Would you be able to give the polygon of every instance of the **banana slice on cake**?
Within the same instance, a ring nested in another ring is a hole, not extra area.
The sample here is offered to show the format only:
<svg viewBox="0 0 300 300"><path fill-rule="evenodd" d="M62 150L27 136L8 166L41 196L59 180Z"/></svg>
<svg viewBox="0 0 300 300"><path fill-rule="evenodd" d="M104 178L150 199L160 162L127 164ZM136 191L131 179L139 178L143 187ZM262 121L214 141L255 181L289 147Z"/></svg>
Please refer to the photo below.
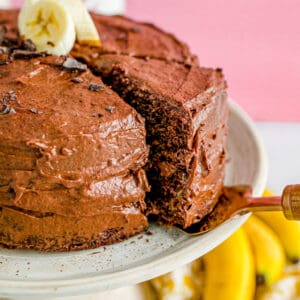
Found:
<svg viewBox="0 0 300 300"><path fill-rule="evenodd" d="M31 39L36 46L38 51L44 51L50 54L59 55L63 55L69 53L73 46L76 38L75 27L71 14L67 10L60 0L26 0L19 14L18 25L21 36L22 35L27 39Z"/></svg>
<svg viewBox="0 0 300 300"><path fill-rule="evenodd" d="M19 15L18 24L20 34L24 36L27 39L31 39L36 46L38 51L44 51L50 54L57 55L67 55L74 46L76 36L79 43L94 46L101 46L100 38L94 23L82 0L25 0Z"/></svg>
<svg viewBox="0 0 300 300"><path fill-rule="evenodd" d="M84 44L92 46L100 46L101 44L100 38L98 32L94 23L87 9L82 0L61 0L62 2L70 13L74 22L76 31L77 39L80 44Z"/></svg>

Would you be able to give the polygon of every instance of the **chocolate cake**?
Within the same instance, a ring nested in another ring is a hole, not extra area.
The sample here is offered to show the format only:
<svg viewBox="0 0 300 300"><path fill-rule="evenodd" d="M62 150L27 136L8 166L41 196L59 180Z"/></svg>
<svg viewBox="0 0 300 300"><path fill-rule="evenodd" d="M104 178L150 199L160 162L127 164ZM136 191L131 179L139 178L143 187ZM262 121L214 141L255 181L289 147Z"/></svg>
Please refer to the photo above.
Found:
<svg viewBox="0 0 300 300"><path fill-rule="evenodd" d="M4 114L0 115L0 192L0 243L6 247L29 248L45 250L63 250L82 249L119 241L144 230L147 226L146 215L155 215L162 223L178 225L184 228L198 222L211 211L217 202L221 191L224 174L228 108L225 82L221 70L200 67L196 57L190 53L189 48L175 37L150 24L140 23L121 16L108 17L93 14L93 18L101 36L102 48L75 45L71 54L75 59L68 57L43 56L30 48L30 44L17 38L17 11L0 11L0 52L5 53L0 56L0 90ZM143 169L145 169L151 188L150 192ZM145 133L150 152L147 160L148 150L145 141ZM85 70L80 62L85 63L90 70ZM11 94L15 99L7 101ZM143 199L147 191L146 204Z"/></svg>

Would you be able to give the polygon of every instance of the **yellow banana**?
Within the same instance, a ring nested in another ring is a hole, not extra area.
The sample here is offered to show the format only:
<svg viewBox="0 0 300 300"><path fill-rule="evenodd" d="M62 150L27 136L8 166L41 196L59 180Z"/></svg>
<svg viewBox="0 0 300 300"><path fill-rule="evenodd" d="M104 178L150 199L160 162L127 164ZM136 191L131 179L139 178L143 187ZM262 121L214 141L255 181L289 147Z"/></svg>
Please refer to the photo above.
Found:
<svg viewBox="0 0 300 300"><path fill-rule="evenodd" d="M282 212L260 212L255 214L269 225L279 237L287 255L291 262L297 263L300 259L300 221L288 221L284 216ZM269 196L272 194L267 190L264 195Z"/></svg>
<svg viewBox="0 0 300 300"><path fill-rule="evenodd" d="M226 300L253 300L255 289L255 272L253 256L251 252L251 248L244 229L240 228L228 239L219 246L207 254L203 257L205 269L205 278L203 296L203 300L215 300L219 299Z"/></svg>
<svg viewBox="0 0 300 300"><path fill-rule="evenodd" d="M271 228L258 218L256 216L252 215L243 226L244 229L249 239L252 250L254 255L254 259L256 267L257 280L257 284L261 284L263 283L269 286L279 279L283 272L284 267L286 262L286 258L284 250L282 245L278 237Z"/></svg>

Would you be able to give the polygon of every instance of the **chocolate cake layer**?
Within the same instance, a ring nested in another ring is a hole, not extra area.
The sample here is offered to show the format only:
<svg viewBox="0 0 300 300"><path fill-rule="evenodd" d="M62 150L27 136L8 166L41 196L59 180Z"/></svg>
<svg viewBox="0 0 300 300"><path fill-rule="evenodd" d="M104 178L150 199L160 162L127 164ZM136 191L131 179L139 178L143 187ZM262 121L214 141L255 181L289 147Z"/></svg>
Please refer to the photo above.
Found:
<svg viewBox="0 0 300 300"><path fill-rule="evenodd" d="M0 220L0 243L9 247L33 248L43 250L56 250L81 249L119 241L145 229L147 225L144 198L148 187L146 178L142 169L147 160L148 150L145 140L145 131L143 119L98 78L93 75L81 65L71 58L50 56L31 59L22 59L12 60L0 66L0 99L1 105L0 124L0 206L2 211ZM74 66L81 71L74 71ZM81 245L76 244L79 238Z"/></svg>
<svg viewBox="0 0 300 300"><path fill-rule="evenodd" d="M211 211L218 199L221 189L224 175L225 157L225 140L227 129L226 125L228 113L226 86L221 70L202 68L195 65L190 66L153 59L145 60L127 56L103 55L94 61L94 66L105 82L112 85L113 89L116 91L146 119L147 141L151 146L149 161L147 168L147 174L152 187L147 204L150 213L156 214L165 222L187 227L200 220Z"/></svg>
<svg viewBox="0 0 300 300"><path fill-rule="evenodd" d="M104 211L97 215L90 217L66 217L49 213L44 215L18 209L3 207L0 211L0 246L7 248L32 249L44 251L61 251L80 250L90 248L95 248L100 246L119 242L144 230L147 226L147 220L143 214L141 214L139 209L133 206L123 210Z"/></svg>

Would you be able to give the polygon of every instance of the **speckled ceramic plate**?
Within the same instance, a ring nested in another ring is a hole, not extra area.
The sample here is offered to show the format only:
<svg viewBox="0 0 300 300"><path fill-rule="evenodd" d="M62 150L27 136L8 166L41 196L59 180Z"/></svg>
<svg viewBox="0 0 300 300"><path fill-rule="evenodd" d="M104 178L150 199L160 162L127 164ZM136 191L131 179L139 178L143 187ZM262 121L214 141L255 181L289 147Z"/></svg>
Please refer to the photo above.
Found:
<svg viewBox="0 0 300 300"><path fill-rule="evenodd" d="M247 216L243 216L226 223L209 233L196 237L190 237L175 230L169 230L151 223L150 229L152 235L142 234L118 244L85 251L66 253L44 253L32 251L10 250L0 250L0 296L17 298L26 296L32 298L67 296L84 294L107 290L138 283L172 270L201 256L219 244L229 236L246 220ZM230 185L237 184L249 184L253 186L255 195L260 195L266 183L267 166L265 152L261 141L250 119L237 105L232 103L229 124L228 151L229 161L226 172L226 184Z"/></svg>

